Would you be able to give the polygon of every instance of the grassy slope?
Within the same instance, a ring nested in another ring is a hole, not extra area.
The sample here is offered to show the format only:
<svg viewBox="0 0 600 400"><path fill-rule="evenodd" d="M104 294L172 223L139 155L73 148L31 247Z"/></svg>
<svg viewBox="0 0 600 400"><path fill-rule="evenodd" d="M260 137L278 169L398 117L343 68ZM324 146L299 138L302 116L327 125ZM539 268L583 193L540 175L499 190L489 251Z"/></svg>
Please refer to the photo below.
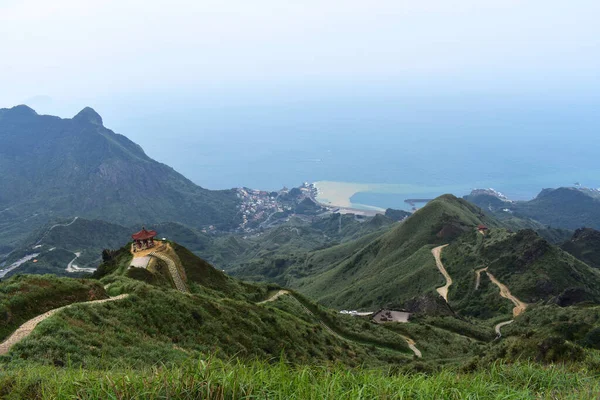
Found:
<svg viewBox="0 0 600 400"><path fill-rule="evenodd" d="M452 370L446 370L433 374L402 374L381 370L310 367L296 367L281 363L273 365L264 362L240 363L236 360L223 361L212 359L189 360L177 367L157 367L141 370L121 369L105 371L26 367L19 371L0 372L0 395L10 399L31 398L66 399L70 398L89 399L107 398L152 399L176 398L181 399L251 399L291 398L300 399L390 399L417 398L462 399L466 398L489 399L505 398L522 399L559 398L564 399L594 398L600 389L596 374L592 371L575 371L569 366L555 366L547 369L535 364L521 363L513 365L496 364L486 370L468 373Z"/></svg>
<svg viewBox="0 0 600 400"><path fill-rule="evenodd" d="M61 119L56 117L39 115L24 105L3 112L0 122L0 139L4 145L0 147L0 187L4 188L0 196L0 210L10 209L0 215L0 241L12 242L13 236L21 239L35 227L61 217L67 218L77 215L89 218L102 218L108 221L136 225L144 222L180 221L196 227L212 224L227 227L235 226L241 219L237 209L239 201L235 190L210 191L197 186L171 168L148 157L138 145L102 126L100 118L91 110L85 110L73 119ZM23 216L31 216L35 224L23 223ZM4 234L9 231L12 237Z"/></svg>
<svg viewBox="0 0 600 400"><path fill-rule="evenodd" d="M173 242L173 247L192 288L192 295L183 294L164 286L154 286L128 278L126 267L130 258L125 248L115 254L100 271L108 274L101 279L112 296L126 291L132 295L127 299L102 305L72 307L41 323L31 336L15 346L9 355L0 359L0 383L5 395L33 397L42 391L46 397L76 396L82 398L104 397L110 393L135 398L152 398L157 396L198 397L210 389L215 398L229 398L232 393L265 397L298 395L303 398L348 397L360 393L372 397L413 394L462 398L468 395L490 398L502 394L524 397L583 395L597 389L593 381L594 371L600 371L600 358L596 350L600 342L600 313L594 308L546 306L525 314L503 332L505 340L492 342L492 326L446 317L420 317L408 324L375 325L360 318L340 315L297 295L297 299L315 315L308 314L289 296L283 296L274 302L260 305L254 303L278 288L239 282L216 270ZM547 362L569 360L575 364L557 369L525 364L499 366L489 363L496 358L515 360L521 357ZM481 246L488 239L492 248L512 237L503 230L493 230L487 239L476 233L474 246ZM422 361L410 361L400 335L414 338L425 357ZM85 366L85 376L71 368L58 370L42 364L72 367ZM429 376L397 374L402 370L426 370ZM476 369L474 373L457 375L447 368ZM276 361L282 357L286 362L274 365L254 359ZM166 365L149 374L148 365ZM205 363L206 355L216 353L218 358ZM580 384L578 393L567 387L574 383ZM338 334L328 332L320 323L324 322ZM290 366L286 363L312 365L311 367ZM589 372L569 373L587 367ZM436 372L442 364L447 365L442 372ZM384 372L392 365L395 372ZM220 361L232 357L237 361Z"/></svg>
<svg viewBox="0 0 600 400"><path fill-rule="evenodd" d="M224 268L232 274L242 279L273 282L289 287L292 281L308 274L313 274L309 265L314 254L321 253L323 249L332 249L331 253L336 253L340 247L352 240L359 240L363 242L368 238L373 238L387 231L394 221L384 216L359 219L353 215L334 214L308 223L294 219L283 225L249 237L232 237L216 239L208 256L212 260L222 260Z"/></svg>
<svg viewBox="0 0 600 400"><path fill-rule="evenodd" d="M196 294L192 296L179 293L170 289L158 289L142 283L129 283L121 281L117 284L126 284L132 295L127 299L105 305L72 307L43 322L29 337L16 345L4 361L10 363L19 360L34 360L39 363L62 365L70 364L108 368L115 365L139 366L161 363L177 363L188 357L217 351L222 356L236 356L242 359L278 357L282 355L298 363L338 361L350 365L358 365L364 362L377 363L376 357L372 357L362 348L341 341L324 331L318 324L308 323L289 313L243 301Z"/></svg>
<svg viewBox="0 0 600 400"><path fill-rule="evenodd" d="M498 289L489 279L482 271L479 289L475 290L476 282L475 270L485 267L499 280L506 285L516 297L525 302L532 303L559 298L568 290L576 288L597 297L600 293L600 274L588 266L536 235L533 231L527 230L511 233L501 229L491 229L485 237L477 233L467 234L457 240L443 251L443 261L454 282L449 291L449 301L453 308L463 314L482 319L494 318L501 315L510 315L513 304L509 301L498 296Z"/></svg>
<svg viewBox="0 0 600 400"><path fill-rule="evenodd" d="M527 217L534 219L546 225L569 229L577 229L583 227L590 227L596 229L600 229L600 193L584 189L563 187L556 189L548 189L544 190L533 200L526 202L519 202L515 204L515 215Z"/></svg>
<svg viewBox="0 0 600 400"><path fill-rule="evenodd" d="M242 359L258 358L265 359L284 357L295 363L320 363L339 362L351 366L363 364L377 365L390 362L408 362L412 357L403 339L379 326L374 326L366 333L360 334L354 319L344 321L342 316L327 311L305 299L304 304L323 314L338 333L357 340L349 340L333 335L322 326L319 319L312 318L292 304L283 301L275 307L270 303L258 306L256 302L265 298L272 287L245 283L227 276L179 245L172 243L174 254L170 255L183 270L192 294L184 294L171 289L170 282L158 273L146 271L139 276L126 268L131 258L127 246L115 253L98 271L111 296L126 292L132 294L129 298L113 303L94 306L77 306L64 310L40 324L30 336L15 346L3 362L11 364L21 360L34 360L39 363L61 365L71 364L106 368L112 365L140 366L149 364L178 362L190 356L196 357L215 351L225 357L236 356ZM63 277L64 282L77 282Z"/></svg>
<svg viewBox="0 0 600 400"><path fill-rule="evenodd" d="M2 341L19 326L28 320L49 310L73 303L106 298L106 294L103 288L97 281L60 278L48 275L39 276L19 275L0 282L0 341Z"/></svg>
<svg viewBox="0 0 600 400"><path fill-rule="evenodd" d="M483 214L481 210L465 201L446 194L431 202L391 230L367 244L361 241L346 245L347 252L340 252L340 257L321 257L327 263L316 266L317 273L295 284L300 291L328 305L339 307L359 308L376 307L387 305L398 305L418 294L432 291L443 283L443 279L437 270L434 259L430 252L432 246L447 243L467 231L472 231L480 222L494 227L497 223ZM311 259L314 265L318 263L317 259Z"/></svg>
<svg viewBox="0 0 600 400"><path fill-rule="evenodd" d="M562 245L561 248L592 267L600 269L600 232L596 230L588 228L578 229L571 238Z"/></svg>

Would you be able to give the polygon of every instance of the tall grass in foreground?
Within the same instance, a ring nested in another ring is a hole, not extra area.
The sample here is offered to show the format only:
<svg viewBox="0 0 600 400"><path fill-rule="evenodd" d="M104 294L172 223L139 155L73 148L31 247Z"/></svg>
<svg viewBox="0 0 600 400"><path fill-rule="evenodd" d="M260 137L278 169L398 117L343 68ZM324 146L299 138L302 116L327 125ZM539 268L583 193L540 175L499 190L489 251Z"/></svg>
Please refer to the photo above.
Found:
<svg viewBox="0 0 600 400"><path fill-rule="evenodd" d="M418 374L396 374L380 370L348 369L341 367L294 367L282 362L274 364L259 361L246 363L209 359L186 363L176 367L156 367L140 370L135 369L104 371L77 369L60 369L46 366L26 365L20 368L0 371L0 398L15 399L276 399L488 399L494 398L509 399L591 399L600 397L600 385L598 377L584 370L572 371L563 366L543 367L537 364L496 364L487 369L471 373L462 373L446 370L432 375Z"/></svg>

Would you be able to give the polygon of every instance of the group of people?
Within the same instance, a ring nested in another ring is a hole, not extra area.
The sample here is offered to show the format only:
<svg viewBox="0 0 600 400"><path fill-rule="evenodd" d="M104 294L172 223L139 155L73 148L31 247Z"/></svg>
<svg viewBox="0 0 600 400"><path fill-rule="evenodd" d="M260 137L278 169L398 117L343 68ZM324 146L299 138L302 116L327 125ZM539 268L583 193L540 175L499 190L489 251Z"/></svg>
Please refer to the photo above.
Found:
<svg viewBox="0 0 600 400"><path fill-rule="evenodd" d="M146 250L146 249L151 248L155 246L154 240L153 239L149 239L147 240L136 240L133 245L133 250L134 252Z"/></svg>

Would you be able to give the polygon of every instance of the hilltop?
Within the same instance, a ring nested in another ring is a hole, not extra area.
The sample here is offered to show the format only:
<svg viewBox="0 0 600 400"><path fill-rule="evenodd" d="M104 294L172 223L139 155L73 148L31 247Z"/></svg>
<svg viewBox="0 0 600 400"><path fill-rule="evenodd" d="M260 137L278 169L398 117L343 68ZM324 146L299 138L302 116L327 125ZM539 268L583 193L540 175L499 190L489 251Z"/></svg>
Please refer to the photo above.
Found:
<svg viewBox="0 0 600 400"><path fill-rule="evenodd" d="M573 230L583 227L588 227L600 230L600 194L598 190L580 187L562 187L554 189L543 189L534 199L527 201L512 201L494 191L486 190L475 190L463 198L477 205L487 212L503 220L518 219L520 224L528 224L535 229L543 226Z"/></svg>
<svg viewBox="0 0 600 400"><path fill-rule="evenodd" d="M147 156L139 145L103 126L102 118L92 108L86 108L71 119L62 119L54 116L40 115L26 105L0 110L0 185L0 229L4 246L14 244L26 234L55 219L79 217L129 225L170 221L182 222L195 227L213 225L221 227L235 226L242 221L237 208L240 203L236 190L213 191L201 188L168 166L160 163Z"/></svg>
<svg viewBox="0 0 600 400"><path fill-rule="evenodd" d="M64 365L68 363L105 368L116 365L139 366L151 364L180 362L190 357L217 352L221 358L235 356L241 359L266 359L284 357L295 363L321 363L340 362L351 367L363 364L379 365L391 362L403 364L411 361L412 353L401 335L376 326L364 331L361 321L331 312L292 292L278 299L275 294L281 289L277 286L246 283L228 276L175 242L159 242L145 268L130 268L133 256L129 245L103 255L104 261L95 273L94 280L79 280L41 276L18 275L0 283L0 293L10 293L5 297L0 296L0 310L11 315L9 328L34 315L77 301L123 297L118 301L97 305L77 305L66 308L40 324L30 336L13 346L7 356L0 359L4 365L23 360L44 364ZM0 337L3 341L11 330L5 329ZM24 298L28 307L22 308L19 298ZM46 302L32 301L42 295ZM184 286L176 283L180 278Z"/></svg>
<svg viewBox="0 0 600 400"><path fill-rule="evenodd" d="M324 304L342 308L366 308L399 305L413 297L434 289L442 281L430 251L434 245L445 244L466 232L474 230L479 224L498 225L495 220L487 216L478 208L463 200L450 195L444 195L431 202L408 218L386 230L375 231L339 245L298 255L294 259L285 257L285 283L318 300ZM241 277L255 277L257 268L250 265L244 265L232 272ZM265 273L271 275L265 265Z"/></svg>

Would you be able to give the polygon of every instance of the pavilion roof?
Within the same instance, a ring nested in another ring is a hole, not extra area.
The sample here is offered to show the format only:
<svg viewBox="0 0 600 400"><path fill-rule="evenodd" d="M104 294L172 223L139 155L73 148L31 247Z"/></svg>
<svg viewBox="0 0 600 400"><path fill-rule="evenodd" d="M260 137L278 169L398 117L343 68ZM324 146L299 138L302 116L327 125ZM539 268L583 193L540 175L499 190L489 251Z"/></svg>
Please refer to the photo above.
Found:
<svg viewBox="0 0 600 400"><path fill-rule="evenodd" d="M154 238L157 234L157 232L153 230L146 230L144 226L139 232L133 234L132 237L135 240L146 240L152 238Z"/></svg>

